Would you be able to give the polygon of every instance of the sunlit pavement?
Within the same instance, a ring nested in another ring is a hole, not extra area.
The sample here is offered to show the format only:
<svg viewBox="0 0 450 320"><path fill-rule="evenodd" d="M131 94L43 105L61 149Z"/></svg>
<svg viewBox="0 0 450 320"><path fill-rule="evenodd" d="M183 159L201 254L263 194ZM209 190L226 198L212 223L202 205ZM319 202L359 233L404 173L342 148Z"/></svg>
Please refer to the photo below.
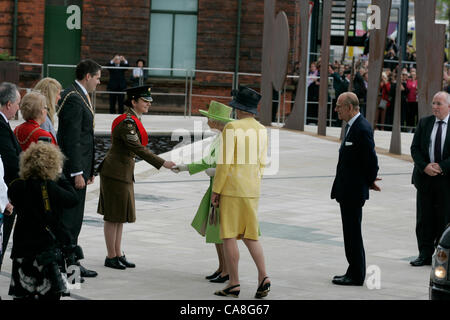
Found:
<svg viewBox="0 0 450 320"><path fill-rule="evenodd" d="M413 134L402 133L402 157L388 155L390 132L375 131L375 138L378 151L382 192L372 192L363 209L363 235L368 271L365 285L361 287L342 287L331 284L332 276L344 274L347 267L344 251L339 205L329 198L338 156L340 128L328 128L326 137L319 137L315 134L317 127L307 126L304 133L287 130L271 129L271 166L263 180L258 212L262 235L260 239L263 246L268 273L273 284L268 299L303 300L308 299L428 299L429 266L414 268L408 262L417 255L415 232L415 190L411 182L412 163L408 154ZM214 245L208 244L190 225L200 201L208 186L208 178L203 172L192 176L185 172L177 175L166 169L158 171L146 163L140 161L136 166L135 183L137 222L124 225L123 248L128 260L137 264L136 269L114 270L103 266L106 254L102 217L96 213L99 190L99 178L88 189L84 223L79 240L84 252L83 266L98 271L98 277L86 279L79 289L72 290L72 297L63 299L224 299L213 295L214 291L221 289L225 285L211 283L203 278L217 270L217 260ZM170 133L177 128L192 132L207 129L203 117L144 116L144 125L151 134ZM245 246L240 242L240 259L239 266L241 290L240 299L253 299L257 286L257 274L255 265ZM189 145L161 156L179 163L181 158L189 159L191 152L198 155L204 143L197 141L195 148ZM0 296L7 300L11 262L8 251L0 278ZM96 132L108 132L114 115L96 115Z"/></svg>

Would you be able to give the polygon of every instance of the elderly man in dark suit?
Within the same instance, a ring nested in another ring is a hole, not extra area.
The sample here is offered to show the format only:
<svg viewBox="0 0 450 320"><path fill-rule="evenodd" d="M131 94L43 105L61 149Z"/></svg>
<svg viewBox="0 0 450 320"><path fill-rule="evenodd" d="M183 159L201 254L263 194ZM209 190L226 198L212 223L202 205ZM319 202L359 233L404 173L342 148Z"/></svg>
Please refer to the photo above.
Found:
<svg viewBox="0 0 450 320"><path fill-rule="evenodd" d="M89 95L96 87L100 83L101 67L94 60L87 59L80 62L76 68L76 79L72 85L65 89L61 96L59 104L60 108L58 116L59 122L57 136L58 143L62 151L67 158L63 171L67 178L70 179L78 194L79 200L79 204L72 208L66 209L62 221L63 226L67 229L71 236L70 244L65 244L72 246L78 245L78 237L80 233L83 220L86 191L86 186L94 182L94 112ZM95 277L98 273L86 269L80 265L81 277ZM73 264L76 261L68 261Z"/></svg>
<svg viewBox="0 0 450 320"><path fill-rule="evenodd" d="M124 94L121 92L126 89L127 83L126 85L125 73L126 69L116 68L108 68L110 74L109 81L107 87L107 91L114 91L119 93L111 93L109 97L110 105L110 113L114 115L116 109L115 106L117 100L118 106L118 113L120 114L124 113ZM129 67L128 61L127 61L124 56L119 55L115 55L111 61L106 65L109 67Z"/></svg>
<svg viewBox="0 0 450 320"><path fill-rule="evenodd" d="M0 153L4 166L4 182L8 185L15 179L19 177L19 156L21 149L16 137L10 127L9 120L13 119L19 108L21 97L15 84L4 82L0 84ZM0 260L0 271L3 259L12 230L15 218L15 214L11 210L9 206L8 209L4 213L3 239Z"/></svg>
<svg viewBox="0 0 450 320"><path fill-rule="evenodd" d="M432 103L432 115L422 118L418 123L411 147L411 154L414 161L414 167L412 181L417 190L416 199L416 234L419 252L418 258L410 262L412 266L431 265L432 255L445 227L450 221L450 132L448 128L450 101L450 95L446 92L437 92L433 98Z"/></svg>
<svg viewBox="0 0 450 320"><path fill-rule="evenodd" d="M345 275L333 277L332 282L337 285L353 285L360 286L364 283L366 271L365 255L361 230L362 211L365 201L369 199L369 189L381 191L375 182L378 180L377 175L379 169L372 128L366 119L359 113L359 99L353 92L345 92L338 97L335 110L338 114L339 119L347 122L344 138L340 148L335 180L332 187L331 198L336 200L340 206L343 229L345 252L349 266Z"/></svg>

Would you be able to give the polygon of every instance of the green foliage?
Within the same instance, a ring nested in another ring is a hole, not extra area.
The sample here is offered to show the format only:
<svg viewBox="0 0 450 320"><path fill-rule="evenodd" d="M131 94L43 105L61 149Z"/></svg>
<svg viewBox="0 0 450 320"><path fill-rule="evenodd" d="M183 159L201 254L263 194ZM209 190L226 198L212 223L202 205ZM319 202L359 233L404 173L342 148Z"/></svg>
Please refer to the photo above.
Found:
<svg viewBox="0 0 450 320"><path fill-rule="evenodd" d="M437 13L436 18L439 19L443 20L448 19L448 18L450 14L450 0L437 0L436 3L437 3L436 8Z"/></svg>
<svg viewBox="0 0 450 320"><path fill-rule="evenodd" d="M0 52L0 61L12 61L16 59L16 57L14 56L9 55L7 52Z"/></svg>

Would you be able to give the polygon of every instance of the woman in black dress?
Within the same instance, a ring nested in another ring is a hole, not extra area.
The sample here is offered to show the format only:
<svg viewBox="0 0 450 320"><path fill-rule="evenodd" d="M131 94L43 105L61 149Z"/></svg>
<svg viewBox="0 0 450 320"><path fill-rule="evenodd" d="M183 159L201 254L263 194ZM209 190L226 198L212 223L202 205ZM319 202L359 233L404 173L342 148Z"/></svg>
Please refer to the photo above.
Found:
<svg viewBox="0 0 450 320"><path fill-rule="evenodd" d="M60 299L62 292L67 291L67 283L59 271L59 267L62 263L61 252L58 247L58 242L63 240L65 233L60 222L62 208L75 206L78 202L78 198L76 192L67 180L60 177L64 157L57 146L40 141L36 143L32 143L28 149L20 155L20 178L13 181L9 186L8 195L17 212L17 219L13 237L13 244L11 256L12 261L12 273L9 294L16 299Z"/></svg>

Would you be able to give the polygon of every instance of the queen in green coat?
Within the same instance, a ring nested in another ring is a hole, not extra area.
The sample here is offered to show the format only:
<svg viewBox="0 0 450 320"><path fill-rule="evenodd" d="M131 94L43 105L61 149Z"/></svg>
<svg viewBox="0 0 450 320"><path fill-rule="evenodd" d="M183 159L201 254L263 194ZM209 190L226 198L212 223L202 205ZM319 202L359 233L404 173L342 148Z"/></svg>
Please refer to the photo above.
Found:
<svg viewBox="0 0 450 320"><path fill-rule="evenodd" d="M205 237L207 243L214 243L216 247L219 262L219 266L214 273L205 278L212 282L221 283L227 281L229 277L224 259L223 244L220 235L220 221L218 208L214 213L211 210L211 197L212 187L217 159L219 154L220 141L221 136L219 133L214 139L210 145L208 154L204 158L199 161L188 164L180 164L172 168L173 172L188 171L190 175L203 171L210 177L210 184L200 203L199 207L191 224L194 229L200 234ZM234 119L230 118L232 108L215 101L210 101L208 112L204 110L199 110L202 115L208 117L208 126L212 129L221 132L226 124Z"/></svg>

